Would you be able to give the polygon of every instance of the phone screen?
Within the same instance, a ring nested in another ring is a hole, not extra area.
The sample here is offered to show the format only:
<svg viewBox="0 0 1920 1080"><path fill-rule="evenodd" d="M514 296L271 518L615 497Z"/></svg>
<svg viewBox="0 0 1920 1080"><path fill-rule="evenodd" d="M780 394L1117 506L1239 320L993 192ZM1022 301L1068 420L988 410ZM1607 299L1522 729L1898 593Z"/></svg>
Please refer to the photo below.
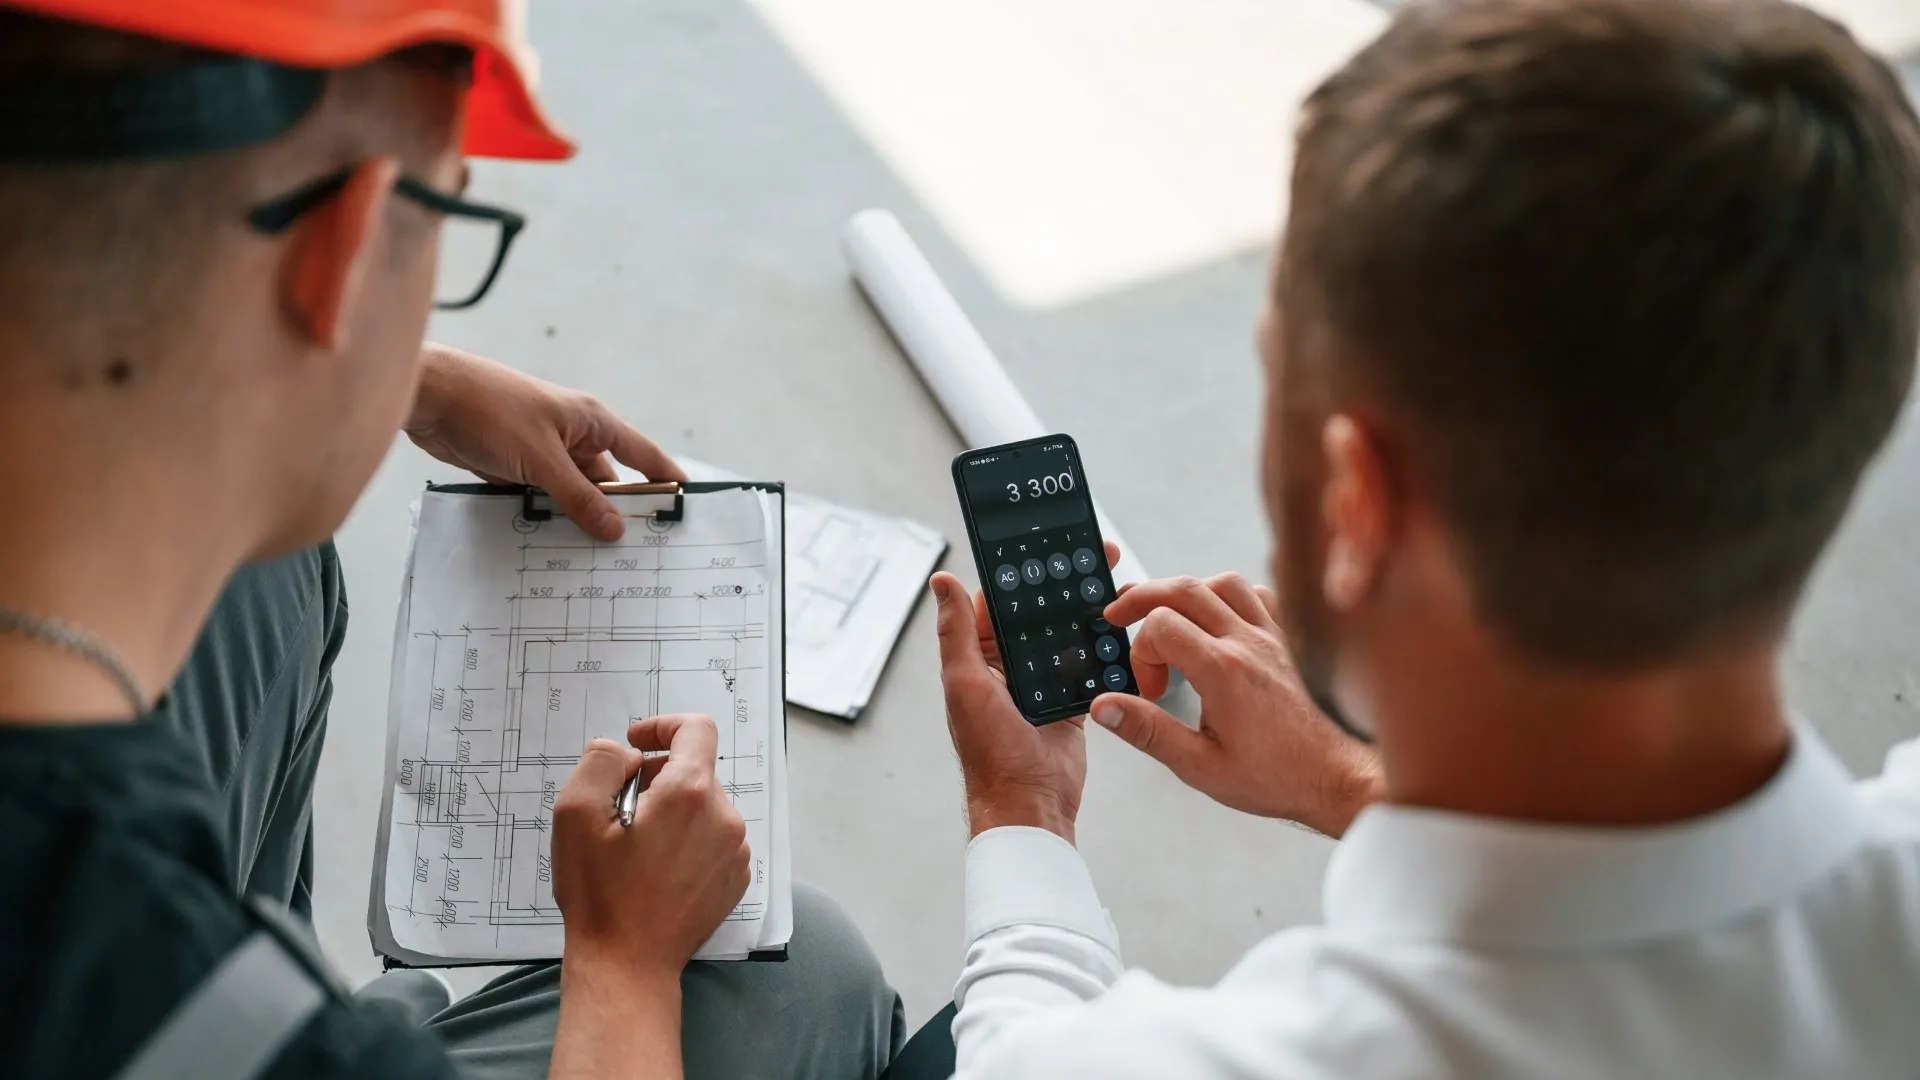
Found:
<svg viewBox="0 0 1920 1080"><path fill-rule="evenodd" d="M1076 444L1066 435L1054 436L965 452L955 459L954 473L989 610L1014 699L1027 719L1040 723L1083 714L1095 697L1104 692L1136 692L1126 632L1105 622L1101 614L1114 597L1114 587Z"/></svg>

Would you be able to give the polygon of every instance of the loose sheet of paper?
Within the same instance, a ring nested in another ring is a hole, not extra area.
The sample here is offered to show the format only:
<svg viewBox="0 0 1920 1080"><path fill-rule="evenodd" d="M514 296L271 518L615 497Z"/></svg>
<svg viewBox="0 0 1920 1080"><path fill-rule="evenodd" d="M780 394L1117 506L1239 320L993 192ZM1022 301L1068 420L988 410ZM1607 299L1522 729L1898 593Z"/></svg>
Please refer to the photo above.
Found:
<svg viewBox="0 0 1920 1080"><path fill-rule="evenodd" d="M719 726L718 777L746 821L755 866L748 892L700 955L731 958L784 941L789 922L784 751L779 664L783 603L777 553L781 546L779 503L765 492L744 489L690 496L680 523L633 519L621 542L597 543L563 518L526 522L517 497L430 492L423 498L395 662L390 823L385 840L384 921L402 953L461 959L557 957L562 950L562 921L552 893L552 807L588 739L620 739L633 719L675 711L708 713Z"/></svg>
<svg viewBox="0 0 1920 1080"><path fill-rule="evenodd" d="M926 589L926 581L947 548L946 539L932 529L904 519L870 514L797 494L789 499L789 537L786 561L789 595L788 700L817 711L853 719L868 703L914 604Z"/></svg>
<svg viewBox="0 0 1920 1080"><path fill-rule="evenodd" d="M934 529L909 520L865 512L802 494L788 493L785 571L788 597L787 700L803 707L851 720L867 705L907 619L948 546L944 537ZM695 480L739 480L738 476L705 462L680 457L680 465Z"/></svg>

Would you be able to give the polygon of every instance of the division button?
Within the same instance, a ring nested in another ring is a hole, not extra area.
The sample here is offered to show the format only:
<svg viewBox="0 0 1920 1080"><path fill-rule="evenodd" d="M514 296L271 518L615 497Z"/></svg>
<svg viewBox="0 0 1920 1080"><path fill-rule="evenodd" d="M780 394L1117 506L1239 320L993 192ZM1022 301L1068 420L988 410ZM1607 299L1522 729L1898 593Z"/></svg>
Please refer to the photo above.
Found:
<svg viewBox="0 0 1920 1080"><path fill-rule="evenodd" d="M1071 558L1073 568L1081 574L1093 574L1098 565L1096 554L1089 548L1082 547L1073 552Z"/></svg>

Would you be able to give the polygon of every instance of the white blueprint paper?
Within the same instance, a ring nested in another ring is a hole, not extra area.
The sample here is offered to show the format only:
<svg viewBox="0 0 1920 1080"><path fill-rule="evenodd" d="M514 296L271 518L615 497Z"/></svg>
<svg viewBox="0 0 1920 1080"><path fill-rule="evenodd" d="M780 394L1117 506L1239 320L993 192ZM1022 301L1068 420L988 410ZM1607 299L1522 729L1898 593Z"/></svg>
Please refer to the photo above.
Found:
<svg viewBox="0 0 1920 1080"><path fill-rule="evenodd" d="M669 524L636 517L619 543L596 542L559 515L544 523L523 520L518 497L427 492L421 504L396 643L387 793L371 923L378 948L410 963L559 957L564 933L551 888L551 810L585 743L593 737L621 738L632 719L673 711L709 713L720 727L718 775L747 822L755 874L744 898L699 955L726 959L785 944L791 931L781 657L783 516L778 495L742 488L687 496L684 521Z"/></svg>

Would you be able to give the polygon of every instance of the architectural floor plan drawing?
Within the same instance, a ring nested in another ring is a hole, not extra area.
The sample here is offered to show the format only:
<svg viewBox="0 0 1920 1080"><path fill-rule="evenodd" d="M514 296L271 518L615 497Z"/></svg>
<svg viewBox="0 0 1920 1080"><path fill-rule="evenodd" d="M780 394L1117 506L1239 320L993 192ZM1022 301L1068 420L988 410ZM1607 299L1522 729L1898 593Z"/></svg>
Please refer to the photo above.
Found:
<svg viewBox="0 0 1920 1080"><path fill-rule="evenodd" d="M819 711L852 719L866 706L916 601L924 594L928 577L946 550L946 539L933 529L908 520L872 514L802 495L790 496L786 564L789 599L789 701Z"/></svg>
<svg viewBox="0 0 1920 1080"><path fill-rule="evenodd" d="M702 955L737 956L785 942L786 906L780 494L747 486L687 496L682 521L635 517L619 543L595 542L562 518L528 522L517 497L431 490L423 500L396 648L390 719L390 789L383 817L384 875L376 884L371 924L378 948L408 962L558 957L563 937L552 890L552 809L586 742L598 736L623 741L630 721L661 713L698 712L712 716L720 730L717 775L747 823L755 870L749 891Z"/></svg>
<svg viewBox="0 0 1920 1080"><path fill-rule="evenodd" d="M798 526L792 558L804 564L807 573L799 578L791 614L791 631L797 643L818 644L830 640L845 624L881 568L885 553L878 549L875 532L862 517L827 504L817 504Z"/></svg>

